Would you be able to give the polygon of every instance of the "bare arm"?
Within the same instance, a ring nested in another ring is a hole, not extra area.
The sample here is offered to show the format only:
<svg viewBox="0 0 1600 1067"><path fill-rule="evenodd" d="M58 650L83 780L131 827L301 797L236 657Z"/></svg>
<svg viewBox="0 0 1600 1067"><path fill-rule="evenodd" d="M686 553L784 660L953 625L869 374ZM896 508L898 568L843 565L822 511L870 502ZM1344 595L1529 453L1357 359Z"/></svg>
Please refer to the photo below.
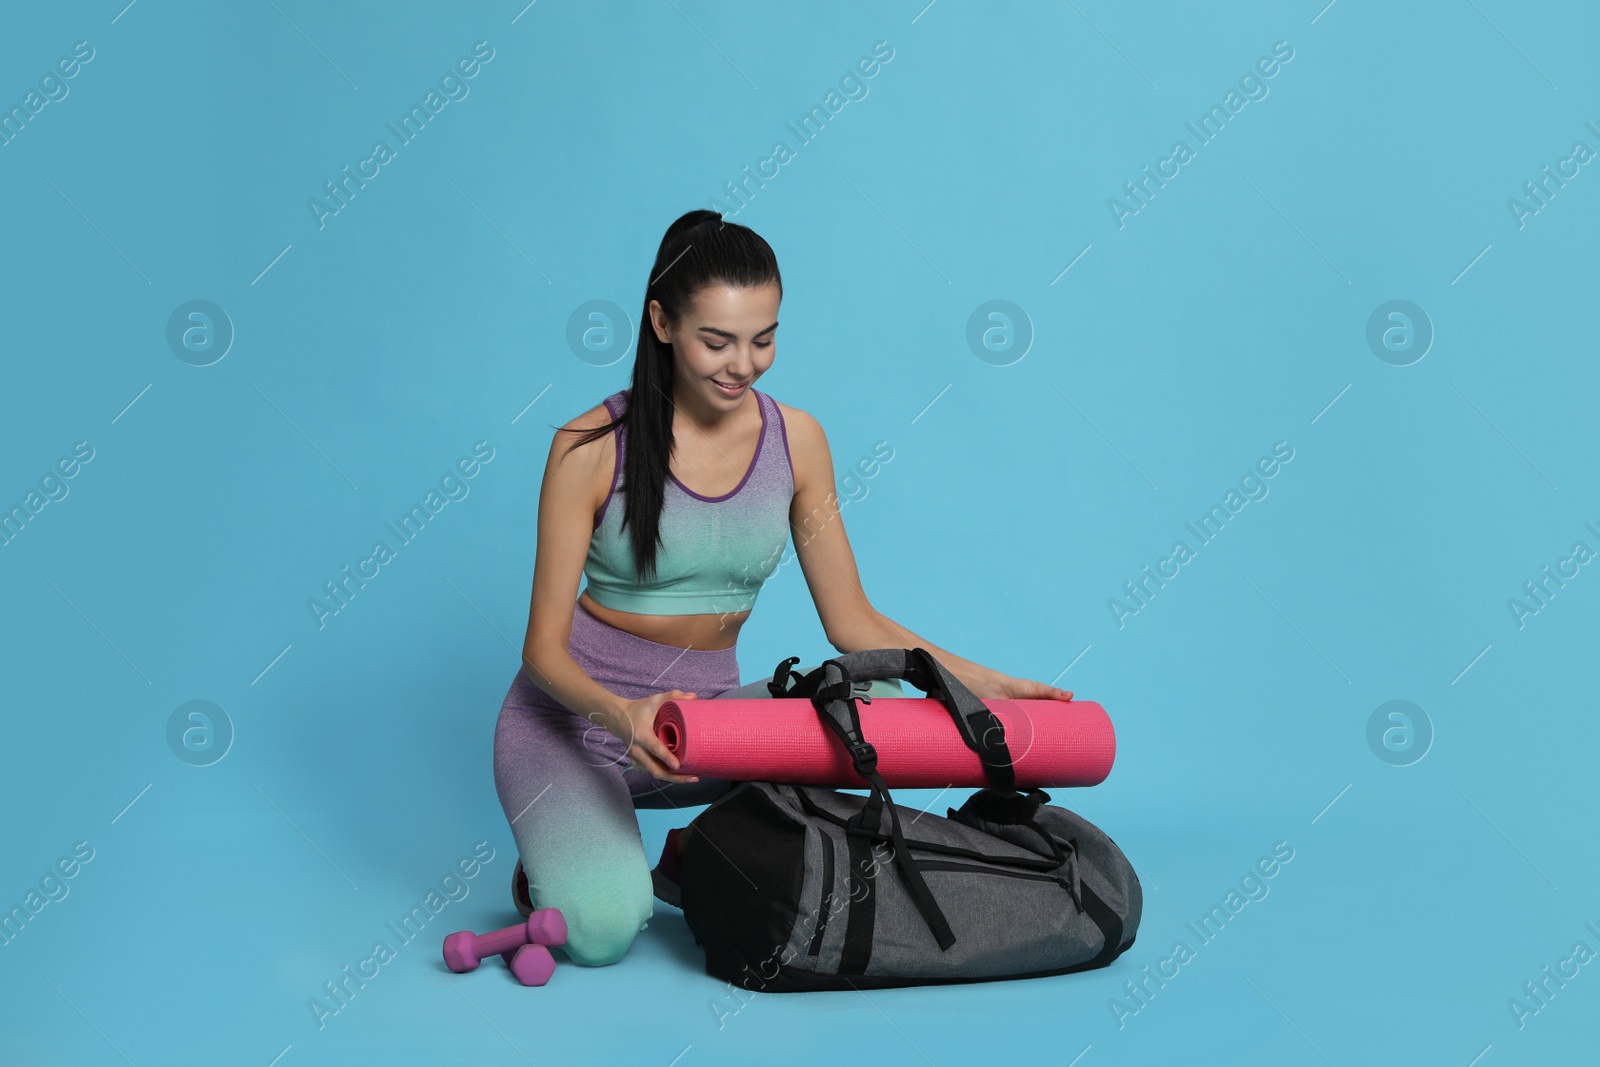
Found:
<svg viewBox="0 0 1600 1067"><path fill-rule="evenodd" d="M673 689L629 700L600 686L570 655L569 646L580 578L594 528L594 517L610 487L616 458L615 438L612 434L566 453L575 435L558 432L553 439L540 491L535 566L528 627L522 651L523 670L532 681L561 704L624 741L630 761L657 779L672 782L698 781L696 776L677 773L679 762L653 732L652 724L659 705L669 699L694 699L696 695ZM587 429L609 421L609 412L601 405L568 423L568 427Z"/></svg>
<svg viewBox="0 0 1600 1067"><path fill-rule="evenodd" d="M839 652L847 652L880 648L923 648L979 697L999 697L1005 695L1007 677L1000 672L961 657L912 632L894 620L874 609L869 616L855 620L855 628L838 640L830 641Z"/></svg>
<svg viewBox="0 0 1600 1067"><path fill-rule="evenodd" d="M1016 699L1071 699L1072 692L1036 682L1011 677L945 650L876 610L864 592L854 556L846 535L836 494L832 457L823 429L811 415L797 409L784 408L796 486L789 519L798 557L829 642L841 653L878 648L924 648L977 696Z"/></svg>
<svg viewBox="0 0 1600 1067"><path fill-rule="evenodd" d="M522 652L523 670L540 689L574 712L609 729L620 720L626 700L595 682L568 652L579 582L593 530L593 517L604 498L597 485L609 487L615 458L615 438L609 437L566 452L576 435L558 431L552 442L540 490L535 563L528 625ZM568 428L587 429L610 419L603 405L566 423Z"/></svg>

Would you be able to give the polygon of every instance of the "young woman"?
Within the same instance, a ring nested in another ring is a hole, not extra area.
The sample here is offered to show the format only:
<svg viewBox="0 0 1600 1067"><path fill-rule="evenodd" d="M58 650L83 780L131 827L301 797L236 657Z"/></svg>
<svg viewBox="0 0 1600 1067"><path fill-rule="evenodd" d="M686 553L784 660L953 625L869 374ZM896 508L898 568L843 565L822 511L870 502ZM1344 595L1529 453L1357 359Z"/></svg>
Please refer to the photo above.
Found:
<svg viewBox="0 0 1600 1067"><path fill-rule="evenodd" d="M754 389L753 383L774 364L781 280L773 251L759 235L710 211L692 211L667 228L647 285L631 386L561 427L550 449L540 494L533 589L522 665L501 708L494 741L494 781L521 857L512 881L518 911L556 906L568 922L567 957L594 966L618 961L651 916L653 894L673 904L682 833L672 830L656 871L648 867L635 809L706 805L735 783L684 775L651 729L656 710L667 699L768 696L765 677L741 688L735 643L762 584L776 568L793 527L797 555L829 643L840 652L887 647L924 647L980 697L1071 699L1070 691L1011 677L951 654L878 612L865 596L839 513L828 441L815 418ZM898 682L875 682L869 693L904 694Z"/></svg>

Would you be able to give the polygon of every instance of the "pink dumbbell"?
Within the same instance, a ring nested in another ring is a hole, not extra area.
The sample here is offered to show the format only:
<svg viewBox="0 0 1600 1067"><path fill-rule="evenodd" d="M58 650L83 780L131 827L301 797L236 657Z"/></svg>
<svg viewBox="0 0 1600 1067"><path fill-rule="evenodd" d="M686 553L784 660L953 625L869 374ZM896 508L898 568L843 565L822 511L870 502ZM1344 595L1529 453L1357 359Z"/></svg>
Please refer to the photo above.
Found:
<svg viewBox="0 0 1600 1067"><path fill-rule="evenodd" d="M555 969L555 961L552 954L544 944L536 943L529 943L517 949L507 962L512 973L523 986L541 986L547 983Z"/></svg>
<svg viewBox="0 0 1600 1067"><path fill-rule="evenodd" d="M461 931L447 936L443 948L444 959L452 972L463 973L476 969L483 958L497 954L507 957L508 966L516 967L515 957L521 948L531 945L543 946L564 944L567 936L567 927L561 912L553 907L535 910L524 923L482 935L476 935L469 931Z"/></svg>

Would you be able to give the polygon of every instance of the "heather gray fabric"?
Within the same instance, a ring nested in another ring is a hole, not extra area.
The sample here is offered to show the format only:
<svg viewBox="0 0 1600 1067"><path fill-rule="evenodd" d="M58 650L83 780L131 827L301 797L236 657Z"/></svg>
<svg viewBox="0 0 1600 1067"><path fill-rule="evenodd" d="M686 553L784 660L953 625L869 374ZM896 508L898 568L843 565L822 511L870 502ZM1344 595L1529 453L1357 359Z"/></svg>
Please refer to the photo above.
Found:
<svg viewBox="0 0 1600 1067"><path fill-rule="evenodd" d="M872 906L872 940L864 974L932 978L955 976L981 978L1054 970L1089 961L1104 948L1102 930L1065 887L1056 881L1007 875L1000 866L911 848L919 864L953 860L982 870L924 870L924 876L958 940L942 954L891 862L886 844L857 850L854 864L844 830L808 813L797 795L801 788L823 810L846 819L858 809L860 798L832 790L771 783L750 783L744 788L764 790L781 810L807 828L800 904L794 927L782 954L791 966L826 974L840 973L851 910ZM1038 823L1064 843L1077 840L1059 874L1068 882L1074 876L1122 920L1118 951L1132 942L1142 911L1142 890L1130 864L1105 834L1070 811L1046 803L1036 815ZM1037 857L1047 854L1037 836L1024 827L1001 826L968 813L969 823L955 820L956 808L942 817L897 804L908 841L949 845L993 856ZM824 848L833 849L832 878L823 885ZM824 933L815 955L809 950L819 924Z"/></svg>

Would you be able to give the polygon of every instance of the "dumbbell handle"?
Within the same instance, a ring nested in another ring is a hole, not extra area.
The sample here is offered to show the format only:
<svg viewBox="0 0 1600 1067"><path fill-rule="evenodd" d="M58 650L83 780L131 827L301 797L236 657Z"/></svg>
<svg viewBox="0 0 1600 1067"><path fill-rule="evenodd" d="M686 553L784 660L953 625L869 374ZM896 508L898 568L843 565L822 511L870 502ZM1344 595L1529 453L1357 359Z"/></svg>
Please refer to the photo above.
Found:
<svg viewBox="0 0 1600 1067"><path fill-rule="evenodd" d="M520 923L514 926L476 936L472 942L477 956L481 959L513 950L530 942L528 923Z"/></svg>

